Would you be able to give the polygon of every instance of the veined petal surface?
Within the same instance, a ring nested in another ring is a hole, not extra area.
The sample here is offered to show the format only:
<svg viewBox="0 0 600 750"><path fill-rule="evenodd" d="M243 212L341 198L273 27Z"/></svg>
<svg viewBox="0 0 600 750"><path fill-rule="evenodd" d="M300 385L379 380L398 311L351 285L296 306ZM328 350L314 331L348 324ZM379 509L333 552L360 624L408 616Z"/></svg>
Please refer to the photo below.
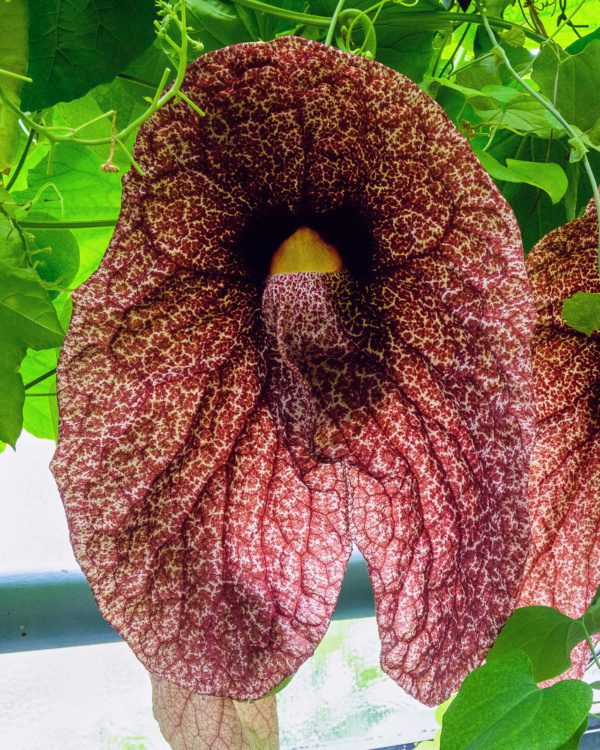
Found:
<svg viewBox="0 0 600 750"><path fill-rule="evenodd" d="M296 670L315 649L330 621L353 542L367 559L376 600L384 669L412 694L430 704L442 702L482 659L514 605L528 548L526 474L531 433L530 338L534 314L515 217L469 148L438 105L406 78L380 65L307 40L285 37L272 42L238 45L207 54L189 68L183 90L208 113L201 119L182 102L169 104L141 129L134 154L144 173L125 176L122 214L100 270L75 293L74 316L59 363L60 440L53 467L67 511L74 549L103 612L151 672L191 692L240 699L258 698ZM267 230L283 216L301 226L340 215L363 226L368 239L338 272L267 275L268 258L252 227Z"/></svg>

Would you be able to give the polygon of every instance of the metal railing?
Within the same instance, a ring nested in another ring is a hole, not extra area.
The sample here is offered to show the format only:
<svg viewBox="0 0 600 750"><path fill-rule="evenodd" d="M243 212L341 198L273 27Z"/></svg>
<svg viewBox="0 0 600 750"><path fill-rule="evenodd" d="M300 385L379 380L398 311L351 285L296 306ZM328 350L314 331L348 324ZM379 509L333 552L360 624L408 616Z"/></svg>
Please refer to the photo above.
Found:
<svg viewBox="0 0 600 750"><path fill-rule="evenodd" d="M0 575L0 653L5 653L106 643L120 640L120 636L101 616L86 579L80 571L58 571L28 572ZM359 553L353 553L349 561L333 619L348 619L374 615L374 601L365 561Z"/></svg>

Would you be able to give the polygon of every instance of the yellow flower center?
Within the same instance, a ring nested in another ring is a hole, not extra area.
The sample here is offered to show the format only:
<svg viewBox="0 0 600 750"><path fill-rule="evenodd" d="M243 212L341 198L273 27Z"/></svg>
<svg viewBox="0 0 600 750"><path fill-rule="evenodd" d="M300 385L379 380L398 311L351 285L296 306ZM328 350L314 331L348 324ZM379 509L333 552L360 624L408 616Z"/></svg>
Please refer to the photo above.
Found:
<svg viewBox="0 0 600 750"><path fill-rule="evenodd" d="M328 273L340 271L343 266L341 257L335 247L329 244L315 231L308 227L302 227L297 230L280 245L272 257L269 271L270 275L306 272Z"/></svg>

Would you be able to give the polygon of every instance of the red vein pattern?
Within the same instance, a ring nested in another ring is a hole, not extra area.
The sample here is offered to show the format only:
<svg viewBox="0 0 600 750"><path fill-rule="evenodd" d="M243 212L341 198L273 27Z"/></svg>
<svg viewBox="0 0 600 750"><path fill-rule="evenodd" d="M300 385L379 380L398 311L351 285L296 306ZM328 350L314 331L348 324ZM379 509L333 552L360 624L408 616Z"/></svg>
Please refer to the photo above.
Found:
<svg viewBox="0 0 600 750"><path fill-rule="evenodd" d="M59 363L60 443L52 466L66 507L75 552L104 614L152 672L196 693L243 699L258 698L298 668L314 650L330 622L353 541L366 557L375 595L384 669L413 695L430 705L444 700L480 662L515 604L527 551L529 535L525 480L531 434L530 339L534 313L515 217L441 108L408 79L384 67L308 40L287 37L272 42L238 45L208 54L188 68L184 91L208 113L201 119L182 103L169 104L141 129L134 154L145 173L125 176L122 214L101 268L74 295L74 316ZM283 208L293 215L302 211L321 217L344 207L360 216L374 241L360 278L353 272L280 274L258 280L239 248L241 232L253 219Z"/></svg>
<svg viewBox="0 0 600 750"><path fill-rule="evenodd" d="M278 727L275 696L270 696L251 702L240 702L227 698L197 695L161 678L151 675L154 714L163 735L173 750L279 750Z"/></svg>
<svg viewBox="0 0 600 750"><path fill-rule="evenodd" d="M595 205L592 201L582 217L549 233L537 244L528 257L527 266L539 315L533 342L534 389L538 419L529 480L529 491L532 526L532 544L519 601L520 607L535 604L555 607L571 617L581 617L600 583L600 332L596 331L589 337L568 327L561 318L562 301L579 291L600 293L600 282L597 271L598 235ZM587 661L589 651L585 645L579 649L578 672Z"/></svg>

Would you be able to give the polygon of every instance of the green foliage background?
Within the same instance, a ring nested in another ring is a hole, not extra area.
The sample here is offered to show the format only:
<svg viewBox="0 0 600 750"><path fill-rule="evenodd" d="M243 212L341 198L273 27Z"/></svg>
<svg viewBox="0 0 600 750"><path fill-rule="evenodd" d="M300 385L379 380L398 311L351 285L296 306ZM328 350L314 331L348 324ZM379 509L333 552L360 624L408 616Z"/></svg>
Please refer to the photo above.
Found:
<svg viewBox="0 0 600 750"><path fill-rule="evenodd" d="M14 125L20 141L18 162L5 178L0 200L2 274L0 289L13 289L11 298L0 303L5 323L2 329L0 440L14 444L23 426L38 437L57 438L57 413L54 376L40 377L54 369L60 345L59 330L69 324L69 292L92 273L102 257L119 213L122 172L129 168L135 127L110 161L121 171L105 171L110 145L86 145L129 126L144 113L166 67L173 71L177 64L165 35L155 35L156 8L152 0L104 2L98 14L83 0L71 3L43 0L30 15L28 60L29 82L22 87L21 108L31 120ZM344 5L335 37L341 46L374 57L415 80L441 104L458 128L469 137L472 147L516 212L526 252L549 230L580 215L593 193L580 156L586 150L593 169L600 174L600 37L597 24L600 17L600 0L553 2L526 6L501 0L488 0L486 11L514 69L549 99L582 137L576 144L554 115L522 89L492 48L477 8L445 7L436 0L419 0L409 6L387 0L374 4L367 0ZM189 36L203 43L205 51L238 42L264 40L290 32L324 41L338 0L278 0L269 6L258 0L187 0ZM571 316L588 332L597 319L598 300L577 302ZM75 133L73 137L54 141L35 129L35 123L46 129L46 135ZM6 56L7 70L14 69L19 49ZM204 53L188 46L188 60ZM6 89L10 79L0 76L0 85ZM115 111L114 124L106 112ZM344 31L352 27L351 39Z"/></svg>
<svg viewBox="0 0 600 750"><path fill-rule="evenodd" d="M186 0L188 30L184 34L171 14L178 2L104 0L103 4L55 0L11 0L0 4L0 157L13 163L0 184L0 450L6 443L14 446L23 428L39 438L57 439L58 421L54 372L71 310L71 292L97 268L110 239L121 206L121 175L131 167L131 152L138 124L159 104L160 90L175 76L174 97L186 62L209 50L240 42L267 40L287 33L335 43L353 53L370 56L410 77L436 100L464 134L518 217L526 253L546 232L580 215L592 196L592 184L600 173L600 0L475 0L464 10L450 0L381 1L285 0ZM600 629L592 604L592 615L574 623L556 611L518 611L508 623L487 665L472 673L445 715L440 745L448 750L518 748L576 748L586 724L591 698L589 688L576 681L541 690L535 681L558 675L569 665L572 646ZM588 336L600 324L599 295L576 295L564 308L565 320ZM531 719L525 741L522 725L527 717ZM482 23L486 17L499 46ZM30 80L24 84L18 77L26 69ZM337 25L331 23L336 10L341 11ZM545 721L550 714L559 717L555 723Z"/></svg>

